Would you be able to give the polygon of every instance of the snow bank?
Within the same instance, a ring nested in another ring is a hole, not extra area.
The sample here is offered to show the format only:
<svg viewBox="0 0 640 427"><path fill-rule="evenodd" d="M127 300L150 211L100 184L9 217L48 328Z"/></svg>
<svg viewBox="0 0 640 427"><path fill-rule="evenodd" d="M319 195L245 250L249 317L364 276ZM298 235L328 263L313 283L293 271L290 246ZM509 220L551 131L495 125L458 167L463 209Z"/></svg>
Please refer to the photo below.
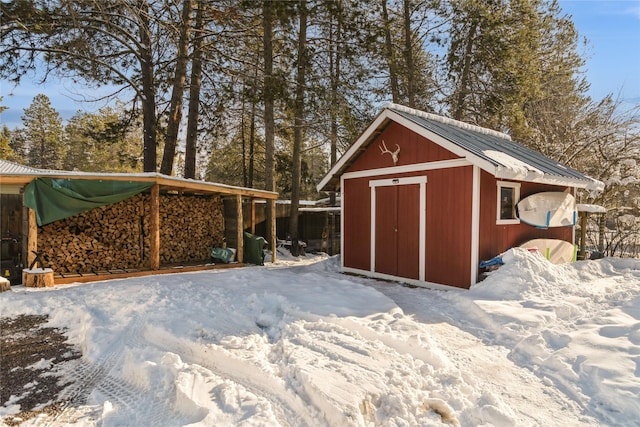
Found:
<svg viewBox="0 0 640 427"><path fill-rule="evenodd" d="M640 260L607 258L597 261L584 261L571 264L553 265L539 254L519 249L509 250L503 257L504 265L459 300L459 304L480 308L485 314L483 326L492 332L494 337L510 349L509 358L521 366L528 367L540 377L580 404L584 411L611 425L633 425L640 417L640 351Z"/></svg>

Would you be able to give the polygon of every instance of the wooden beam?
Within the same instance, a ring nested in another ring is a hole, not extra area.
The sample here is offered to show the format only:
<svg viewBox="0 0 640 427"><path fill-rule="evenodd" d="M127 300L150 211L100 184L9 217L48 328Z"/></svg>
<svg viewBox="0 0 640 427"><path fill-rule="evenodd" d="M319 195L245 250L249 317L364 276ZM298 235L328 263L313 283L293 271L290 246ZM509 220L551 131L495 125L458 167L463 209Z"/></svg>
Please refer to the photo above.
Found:
<svg viewBox="0 0 640 427"><path fill-rule="evenodd" d="M601 214L599 217L598 222L599 228L598 247L598 251L603 255L604 255L604 251L605 223L606 219L605 218L605 214Z"/></svg>
<svg viewBox="0 0 640 427"><path fill-rule="evenodd" d="M268 242L272 251L272 263L276 262L277 245L277 241L276 218L277 214L275 200L269 199L267 202L267 208L271 213L270 217L271 219L271 224L266 224L266 226L270 228L271 232L266 234L271 236L271 240L272 241ZM269 217L269 215L266 216Z"/></svg>
<svg viewBox="0 0 640 427"><path fill-rule="evenodd" d="M237 247L236 258L239 263L244 263L244 224L243 217L242 196L237 193L236 198L237 231Z"/></svg>
<svg viewBox="0 0 640 427"><path fill-rule="evenodd" d="M256 204L255 199L251 199L251 205L250 209L251 215L251 234L255 234L256 216Z"/></svg>
<svg viewBox="0 0 640 427"><path fill-rule="evenodd" d="M39 178L82 180L122 181L135 182L147 182L161 185L165 188L194 193L223 194L229 195L240 194L246 197L251 197L267 199L277 199L278 194L274 192L201 181L190 180L153 173L128 174L124 173L75 173L63 172L59 173L46 171L40 174L32 174L0 175L0 182L4 185L26 185L34 179Z"/></svg>
<svg viewBox="0 0 640 427"><path fill-rule="evenodd" d="M578 258L580 260L584 260L586 256L586 241L585 243L586 238L587 216L587 212L580 212L580 224L581 228L580 233L580 250Z"/></svg>
<svg viewBox="0 0 640 427"><path fill-rule="evenodd" d="M168 268L164 268L155 271L145 270L117 273L96 273L74 274L69 273L65 274L55 275L55 285L61 284L82 283L110 280L123 278L140 277L152 275L167 274L202 271L216 269L222 269L244 267L244 264L236 263L231 264L220 264L212 265L190 266L185 266Z"/></svg>
<svg viewBox="0 0 640 427"><path fill-rule="evenodd" d="M159 185L155 184L151 189L150 204L150 252L149 256L150 262L150 270L159 270L160 264L160 209L159 205L160 199Z"/></svg>
<svg viewBox="0 0 640 427"><path fill-rule="evenodd" d="M26 232L26 262L25 268L26 266L28 268L35 259L37 250L38 230L36 218L36 214L34 210L25 207L26 211L27 211L25 221L26 219L26 223L24 229Z"/></svg>

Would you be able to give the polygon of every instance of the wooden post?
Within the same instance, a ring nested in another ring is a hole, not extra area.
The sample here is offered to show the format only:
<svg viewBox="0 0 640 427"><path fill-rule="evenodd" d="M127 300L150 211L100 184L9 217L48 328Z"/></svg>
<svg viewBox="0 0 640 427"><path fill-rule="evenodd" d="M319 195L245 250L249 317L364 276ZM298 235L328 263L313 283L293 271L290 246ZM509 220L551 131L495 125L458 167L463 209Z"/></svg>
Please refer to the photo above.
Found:
<svg viewBox="0 0 640 427"><path fill-rule="evenodd" d="M242 196L239 194L236 195L237 233L237 249L236 253L237 261L241 264L244 260L244 228L242 200Z"/></svg>
<svg viewBox="0 0 640 427"><path fill-rule="evenodd" d="M276 263L277 243L277 237L276 222L277 212L275 207L276 205L275 200L271 199L267 199L267 208L271 213L270 217L271 219L271 223L266 225L270 230L271 232L266 234L272 238L269 244L272 251L272 263ZM269 217L269 215L266 216Z"/></svg>
<svg viewBox="0 0 640 427"><path fill-rule="evenodd" d="M581 228L580 237L580 251L578 259L583 260L586 258L586 238L587 216L587 212L580 212L580 224Z"/></svg>
<svg viewBox="0 0 640 427"><path fill-rule="evenodd" d="M598 246L598 250L603 256L604 254L604 248L605 226L605 214L601 214L599 218L599 233Z"/></svg>
<svg viewBox="0 0 640 427"><path fill-rule="evenodd" d="M26 256L22 259L26 259L26 265L27 267L31 265L35 259L37 250L38 230L36 218L36 214L34 210L29 208L24 208L27 210L26 217L26 227L23 228L26 232L25 240L26 244Z"/></svg>
<svg viewBox="0 0 640 427"><path fill-rule="evenodd" d="M159 270L160 264L160 209L159 205L160 199L159 185L156 184L151 187L150 204L150 252L149 256L150 262L150 270Z"/></svg>
<svg viewBox="0 0 640 427"><path fill-rule="evenodd" d="M251 198L251 205L250 209L251 215L251 234L255 234L256 214L256 204L255 199Z"/></svg>

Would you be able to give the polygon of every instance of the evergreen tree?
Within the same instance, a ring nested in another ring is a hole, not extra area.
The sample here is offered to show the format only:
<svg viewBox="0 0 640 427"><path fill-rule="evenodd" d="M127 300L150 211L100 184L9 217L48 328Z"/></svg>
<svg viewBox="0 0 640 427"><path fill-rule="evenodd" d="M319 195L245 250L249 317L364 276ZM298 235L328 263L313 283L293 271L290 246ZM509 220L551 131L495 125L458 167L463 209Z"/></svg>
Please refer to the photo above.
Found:
<svg viewBox="0 0 640 427"><path fill-rule="evenodd" d="M8 126L3 126L0 130L0 159L5 160L16 162L21 162L21 157L16 153L11 145L11 133L7 127Z"/></svg>
<svg viewBox="0 0 640 427"><path fill-rule="evenodd" d="M120 117L118 111L111 108L105 108L96 113L77 112L69 121L65 128L67 147L65 161L65 169L93 172L141 172L141 149L139 145L140 133L132 130L128 123Z"/></svg>
<svg viewBox="0 0 640 427"><path fill-rule="evenodd" d="M34 98L30 106L25 109L22 118L27 149L27 161L30 166L46 169L61 169L63 165L63 161L65 154L64 138L62 122L59 114L51 105L49 98L43 94L38 94Z"/></svg>
<svg viewBox="0 0 640 427"><path fill-rule="evenodd" d="M19 155L16 153L11 145L11 133L5 124L0 131L0 159L5 160L17 162L21 160ZM0 116L7 108L7 107L0 105ZM2 101L4 97L0 96L0 104Z"/></svg>

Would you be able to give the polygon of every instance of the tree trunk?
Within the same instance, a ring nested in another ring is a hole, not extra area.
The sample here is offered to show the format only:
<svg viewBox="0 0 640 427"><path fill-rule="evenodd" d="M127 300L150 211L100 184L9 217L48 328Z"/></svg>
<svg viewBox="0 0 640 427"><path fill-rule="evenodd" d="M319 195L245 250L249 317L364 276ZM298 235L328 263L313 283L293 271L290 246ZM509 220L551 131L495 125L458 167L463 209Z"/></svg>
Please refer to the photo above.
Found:
<svg viewBox="0 0 640 427"><path fill-rule="evenodd" d="M143 166L144 172L156 172L157 165L156 164L157 159L156 152L157 148L156 129L156 112L153 59L151 48L150 26L149 22L148 7L146 0L142 0L139 4L140 12L138 16L138 21L141 45L140 60L142 83L142 89L143 129Z"/></svg>
<svg viewBox="0 0 640 427"><path fill-rule="evenodd" d="M242 88L240 119L240 133L242 153L242 170L243 186L248 188L247 158L246 145L246 138L245 123L246 113L245 108L246 102L245 98L248 91L245 83Z"/></svg>
<svg viewBox="0 0 640 427"><path fill-rule="evenodd" d="M300 197L301 175L301 152L303 140L305 105L306 59L307 17L306 0L301 0L299 4L300 9L299 14L299 37L298 42L297 67L295 109L293 150L292 161L292 183L290 219L291 252L293 256L300 256L298 221L299 217L298 212Z"/></svg>
<svg viewBox="0 0 640 427"><path fill-rule="evenodd" d="M184 178L196 179L196 164L197 148L198 126L201 85L202 65L202 48L204 33L204 29L203 16L208 2L200 0L197 4L195 23L195 29L196 33L194 38L193 45L192 67L190 81L187 132L185 150L185 163Z"/></svg>
<svg viewBox="0 0 640 427"><path fill-rule="evenodd" d="M250 126L249 151L249 156L248 179L248 187L253 189L254 183L255 156L256 127L256 115L257 101L252 97L251 107Z"/></svg>
<svg viewBox="0 0 640 427"><path fill-rule="evenodd" d="M471 61L474 44L474 38L478 23L474 18L471 23L468 35L466 42L465 51L464 63L461 78L458 84L457 90L456 105L453 118L456 120L463 120L463 118L465 107L465 100L468 93L468 88L470 76Z"/></svg>
<svg viewBox="0 0 640 427"><path fill-rule="evenodd" d="M331 147L330 148L330 166L333 167L337 160L338 123L338 92L341 75L340 74L341 52L340 48L342 39L342 4L339 0L335 35L332 30L330 44L331 42L330 61L331 87L331 115L330 138ZM330 206L336 206L336 194L333 190L330 194Z"/></svg>
<svg viewBox="0 0 640 427"><path fill-rule="evenodd" d="M387 7L387 0L382 0L383 22L385 38L385 47L389 72L390 83L392 95L392 100L395 104L399 102L399 95L397 71L397 67L392 42L390 24Z"/></svg>
<svg viewBox="0 0 640 427"><path fill-rule="evenodd" d="M404 24L405 46L404 52L406 71L408 107L415 108L415 92L414 85L415 67L413 57L411 21L410 0L404 0L403 13L404 11Z"/></svg>
<svg viewBox="0 0 640 427"><path fill-rule="evenodd" d="M265 190L270 191L275 191L275 142L274 133L275 129L274 116L274 99L273 58L273 13L271 0L263 0L263 43L264 65L264 124L265 146ZM275 205L274 201L270 199L267 203L266 221L267 225L267 240L272 246L276 238L273 234L275 230L271 230L271 224L275 222ZM275 258L276 248L272 247L273 255Z"/></svg>
<svg viewBox="0 0 640 427"><path fill-rule="evenodd" d="M167 132L164 149L164 153L161 166L160 173L167 175L171 175L175 156L179 128L182 117L182 104L186 80L191 21L192 7L192 0L183 0L183 4L182 19L180 25L180 35L178 45L175 71L172 94L170 104Z"/></svg>

